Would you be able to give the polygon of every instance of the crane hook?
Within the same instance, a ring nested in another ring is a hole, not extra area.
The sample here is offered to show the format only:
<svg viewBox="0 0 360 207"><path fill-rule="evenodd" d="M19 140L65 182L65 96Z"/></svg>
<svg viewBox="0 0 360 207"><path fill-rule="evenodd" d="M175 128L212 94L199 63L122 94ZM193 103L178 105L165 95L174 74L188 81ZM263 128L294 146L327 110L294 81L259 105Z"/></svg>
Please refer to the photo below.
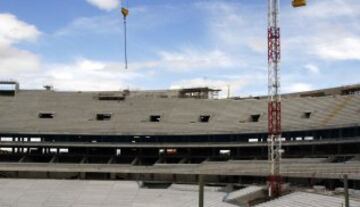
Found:
<svg viewBox="0 0 360 207"><path fill-rule="evenodd" d="M129 10L127 8L123 7L121 9L121 13L123 14L124 26L124 53L125 65L125 69L129 68L128 67L127 52L127 28L126 19L129 14Z"/></svg>

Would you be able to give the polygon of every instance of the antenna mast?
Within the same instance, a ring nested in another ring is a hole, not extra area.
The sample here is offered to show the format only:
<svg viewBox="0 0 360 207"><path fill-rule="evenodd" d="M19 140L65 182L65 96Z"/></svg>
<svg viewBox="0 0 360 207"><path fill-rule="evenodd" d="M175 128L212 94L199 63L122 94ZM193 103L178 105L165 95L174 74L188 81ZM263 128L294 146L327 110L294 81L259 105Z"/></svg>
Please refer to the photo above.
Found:
<svg viewBox="0 0 360 207"><path fill-rule="evenodd" d="M280 79L279 75L280 69L280 37L279 16L279 12L280 0L268 0L268 137L268 157L270 165L270 176L268 177L269 193L269 197L275 197L280 195L281 191L282 179L280 173L281 147L281 107L280 84Z"/></svg>

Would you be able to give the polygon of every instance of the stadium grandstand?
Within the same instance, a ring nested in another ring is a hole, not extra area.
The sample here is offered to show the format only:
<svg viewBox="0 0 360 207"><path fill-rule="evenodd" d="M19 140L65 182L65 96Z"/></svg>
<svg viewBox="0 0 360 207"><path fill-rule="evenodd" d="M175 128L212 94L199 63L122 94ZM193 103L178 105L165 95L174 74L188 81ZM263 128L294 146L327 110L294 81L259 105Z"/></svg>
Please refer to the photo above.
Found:
<svg viewBox="0 0 360 207"><path fill-rule="evenodd" d="M128 91L81 92L57 91L50 87L40 90L22 90L17 82L5 81L0 83L0 114L1 158L0 169L2 177L81 178L140 180L195 183L200 175L206 175L207 182L230 183L238 182L243 183L264 182L269 171L267 160L267 97L236 97L224 99L217 99L218 90L207 88L198 88L157 91ZM286 180L303 185L311 185L320 183L332 188L341 186L338 180L345 174L349 175L350 185L354 188L360 188L360 163L359 159L360 139L360 84L299 93L286 94L282 96L283 106L283 158L281 171Z"/></svg>

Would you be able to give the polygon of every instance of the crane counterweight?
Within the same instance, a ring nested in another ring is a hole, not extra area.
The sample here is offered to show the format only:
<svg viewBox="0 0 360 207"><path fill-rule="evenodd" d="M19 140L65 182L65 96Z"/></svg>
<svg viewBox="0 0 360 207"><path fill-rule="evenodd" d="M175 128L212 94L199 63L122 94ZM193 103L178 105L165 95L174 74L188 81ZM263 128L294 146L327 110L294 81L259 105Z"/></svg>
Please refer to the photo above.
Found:
<svg viewBox="0 0 360 207"><path fill-rule="evenodd" d="M292 6L295 7L299 7L306 6L306 0L293 0L292 2Z"/></svg>

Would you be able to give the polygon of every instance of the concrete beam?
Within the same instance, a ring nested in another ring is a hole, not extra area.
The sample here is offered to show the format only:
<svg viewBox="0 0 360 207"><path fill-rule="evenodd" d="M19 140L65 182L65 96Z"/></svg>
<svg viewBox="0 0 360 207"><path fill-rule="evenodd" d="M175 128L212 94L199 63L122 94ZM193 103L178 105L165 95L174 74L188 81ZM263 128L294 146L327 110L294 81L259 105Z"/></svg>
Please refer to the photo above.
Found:
<svg viewBox="0 0 360 207"><path fill-rule="evenodd" d="M95 143L81 142L21 142L16 142L0 141L0 147L39 147L62 148L72 147L83 148L94 148L92 147L101 148L226 148L249 147L267 147L267 142L256 142L252 143L244 142L220 142L212 143L214 142L194 143L117 143L105 143L97 142ZM337 139L327 140L298 141L289 141L281 143L284 146L295 146L328 145L347 144L356 143L360 143L360 137L349 139L343 139L335 140Z"/></svg>
<svg viewBox="0 0 360 207"><path fill-rule="evenodd" d="M0 171L11 171L34 172L83 172L106 173L119 173L142 174L193 175L201 174L206 175L239 176L257 176L264 177L268 176L269 169L267 163L252 165L248 163L243 164L227 162L221 163L217 162L215 163L193 164L158 164L151 166L112 164L62 164L58 163L54 164L44 163L0 163ZM307 178L313 178L336 179L342 178L342 175L347 174L351 180L360 180L360 164L328 163L318 163L314 164L283 164L281 173L284 177Z"/></svg>

